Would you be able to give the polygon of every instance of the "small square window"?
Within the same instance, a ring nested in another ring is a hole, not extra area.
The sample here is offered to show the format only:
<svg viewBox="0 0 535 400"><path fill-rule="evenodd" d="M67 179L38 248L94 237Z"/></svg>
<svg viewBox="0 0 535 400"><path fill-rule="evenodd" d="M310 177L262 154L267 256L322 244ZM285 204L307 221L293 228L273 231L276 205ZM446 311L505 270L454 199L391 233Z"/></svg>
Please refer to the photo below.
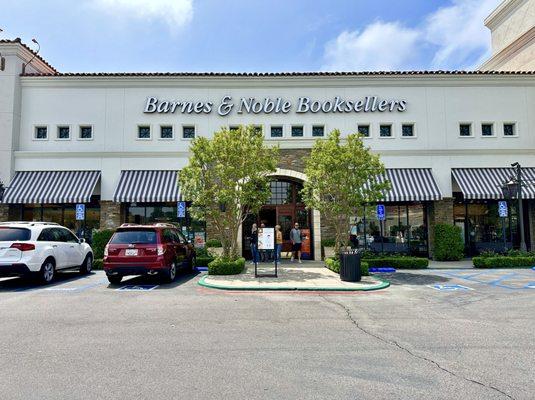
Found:
<svg viewBox="0 0 535 400"><path fill-rule="evenodd" d="M312 129L312 136L315 137L323 137L325 133L325 129L324 126L313 126Z"/></svg>
<svg viewBox="0 0 535 400"><path fill-rule="evenodd" d="M504 123L503 126L503 132L504 136L515 136L516 134L516 127L514 123Z"/></svg>
<svg viewBox="0 0 535 400"><path fill-rule="evenodd" d="M414 137L414 125L412 124L403 124L402 127L402 137Z"/></svg>
<svg viewBox="0 0 535 400"><path fill-rule="evenodd" d="M292 126L291 129L291 136L294 137L303 137L304 135L304 127L302 126Z"/></svg>
<svg viewBox="0 0 535 400"><path fill-rule="evenodd" d="M358 125L358 134L364 137L370 137L370 125Z"/></svg>
<svg viewBox="0 0 535 400"><path fill-rule="evenodd" d="M68 126L60 126L58 127L57 138L60 139L69 139L70 137L70 127Z"/></svg>
<svg viewBox="0 0 535 400"><path fill-rule="evenodd" d="M150 139L151 137L151 135L150 126L138 126L138 138L141 139Z"/></svg>
<svg viewBox="0 0 535 400"><path fill-rule="evenodd" d="M459 135L463 137L467 137L472 136L471 128L471 124L460 124L459 127Z"/></svg>
<svg viewBox="0 0 535 400"><path fill-rule="evenodd" d="M36 128L35 126L35 131L34 136L35 134L35 139L41 140L45 140L48 139L48 134L47 127L45 126L37 126Z"/></svg>
<svg viewBox="0 0 535 400"><path fill-rule="evenodd" d="M392 125L388 124L383 124L385 125L380 125L380 137L392 137Z"/></svg>
<svg viewBox="0 0 535 400"><path fill-rule="evenodd" d="M235 125L231 125L233 126L229 126L229 130L231 131L235 131L239 130L239 126Z"/></svg>
<svg viewBox="0 0 535 400"><path fill-rule="evenodd" d="M482 136L493 136L493 126L494 125L485 123L481 125L482 132Z"/></svg>
<svg viewBox="0 0 535 400"><path fill-rule="evenodd" d="M275 137L280 138L278 137L283 137L283 127L281 126L271 126L271 137Z"/></svg>
<svg viewBox="0 0 535 400"><path fill-rule="evenodd" d="M160 138L163 139L173 139L173 127L171 126L161 126L160 129Z"/></svg>
<svg viewBox="0 0 535 400"><path fill-rule="evenodd" d="M87 139L85 140L92 139L93 137L92 130L92 126L80 126L80 139Z"/></svg>
<svg viewBox="0 0 535 400"><path fill-rule="evenodd" d="M193 126L183 126L183 136L181 136L185 139L191 139L195 138L195 127Z"/></svg>
<svg viewBox="0 0 535 400"><path fill-rule="evenodd" d="M253 128L255 132L255 133L260 134L264 133L263 132L263 127L261 125L257 125Z"/></svg>

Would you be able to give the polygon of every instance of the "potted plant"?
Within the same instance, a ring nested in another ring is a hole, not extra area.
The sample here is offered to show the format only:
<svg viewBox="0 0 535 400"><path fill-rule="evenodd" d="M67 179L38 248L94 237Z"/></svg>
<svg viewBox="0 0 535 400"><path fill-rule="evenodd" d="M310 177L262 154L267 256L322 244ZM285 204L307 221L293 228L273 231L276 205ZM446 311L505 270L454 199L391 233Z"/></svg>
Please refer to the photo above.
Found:
<svg viewBox="0 0 535 400"><path fill-rule="evenodd" d="M211 239L206 242L206 246L209 253L215 257L219 257L223 255L223 249L222 242L216 239Z"/></svg>

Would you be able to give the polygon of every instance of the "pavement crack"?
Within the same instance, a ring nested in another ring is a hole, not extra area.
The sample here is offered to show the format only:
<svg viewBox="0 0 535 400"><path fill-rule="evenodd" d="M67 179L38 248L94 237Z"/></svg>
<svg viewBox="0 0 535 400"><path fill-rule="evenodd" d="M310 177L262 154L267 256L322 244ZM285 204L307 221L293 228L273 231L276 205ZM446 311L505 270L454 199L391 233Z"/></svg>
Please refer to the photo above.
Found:
<svg viewBox="0 0 535 400"><path fill-rule="evenodd" d="M515 400L515 398L496 387L458 374L442 366L438 362L426 357L416 354L409 349L401 345L396 340L389 340L381 336L369 331L361 326L359 324L357 320L353 318L351 310L343 304L330 299L322 295L318 295L327 302L342 308L345 312L349 321L357 327L360 331L369 336L373 337L381 342L391 346L394 346L413 357L432 364L442 371L455 377L497 392L510 399Z"/></svg>

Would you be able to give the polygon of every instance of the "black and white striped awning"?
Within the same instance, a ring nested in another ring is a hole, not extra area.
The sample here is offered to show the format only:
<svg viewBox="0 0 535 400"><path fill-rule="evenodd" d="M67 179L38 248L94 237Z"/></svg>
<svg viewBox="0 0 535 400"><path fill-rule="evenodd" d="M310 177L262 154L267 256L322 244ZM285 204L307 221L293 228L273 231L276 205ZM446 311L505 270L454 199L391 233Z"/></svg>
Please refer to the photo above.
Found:
<svg viewBox="0 0 535 400"><path fill-rule="evenodd" d="M468 200L481 199L502 199L504 196L501 188L504 184L514 178L516 174L514 168L453 168L452 175L462 191L464 198ZM522 168L522 176L524 183L522 192L523 198L530 199L535 199L535 168L529 167L527 168Z"/></svg>
<svg viewBox="0 0 535 400"><path fill-rule="evenodd" d="M101 175L101 171L18 171L8 187L4 196L3 202L7 204L48 204L71 203L89 203L91 196L98 181Z"/></svg>
<svg viewBox="0 0 535 400"><path fill-rule="evenodd" d="M180 200L180 191L178 183L178 171L134 170L121 171L119 183L115 191L114 198L114 202L172 202Z"/></svg>
<svg viewBox="0 0 535 400"><path fill-rule="evenodd" d="M442 194L430 168L397 168L393 169L387 169L385 174L376 179L380 182L390 181L391 189L384 193L384 198L380 201L389 202L418 201L433 201L442 199Z"/></svg>

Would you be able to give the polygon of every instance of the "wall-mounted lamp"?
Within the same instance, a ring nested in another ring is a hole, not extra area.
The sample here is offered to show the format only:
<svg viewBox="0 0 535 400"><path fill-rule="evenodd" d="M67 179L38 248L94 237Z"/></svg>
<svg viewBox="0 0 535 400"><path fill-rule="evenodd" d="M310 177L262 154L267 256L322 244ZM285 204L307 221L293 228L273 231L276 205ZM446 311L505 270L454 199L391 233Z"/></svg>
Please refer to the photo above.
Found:
<svg viewBox="0 0 535 400"><path fill-rule="evenodd" d="M4 71L5 69L5 59L1 54L0 52L0 71ZM0 28L0 33L3 32L3 29Z"/></svg>
<svg viewBox="0 0 535 400"><path fill-rule="evenodd" d="M22 67L22 74L25 74L26 67L33 61L38 54L40 50L40 45L36 39L34 38L32 38L32 42L36 44L38 47L38 49L34 52L33 56L28 63L23 64Z"/></svg>

